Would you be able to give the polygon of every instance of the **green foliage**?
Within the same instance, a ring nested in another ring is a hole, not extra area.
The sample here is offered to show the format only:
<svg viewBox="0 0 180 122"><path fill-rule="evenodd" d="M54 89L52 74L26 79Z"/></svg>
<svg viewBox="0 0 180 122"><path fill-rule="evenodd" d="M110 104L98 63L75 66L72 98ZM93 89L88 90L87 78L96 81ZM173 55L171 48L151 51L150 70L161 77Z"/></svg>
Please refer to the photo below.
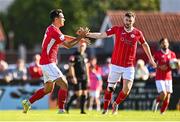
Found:
<svg viewBox="0 0 180 122"><path fill-rule="evenodd" d="M75 35L75 29L76 31L79 26L88 26L87 15L88 14L84 11L83 4L82 0L61 0L60 5L61 3L61 7L65 16L66 21L65 22L65 26L63 27L65 35L66 34L71 35Z"/></svg>
<svg viewBox="0 0 180 122"><path fill-rule="evenodd" d="M0 14L1 20L7 32L12 30L15 34L15 38L14 39L16 48L20 43L24 43L28 48L32 49L36 44L40 44L42 40L46 27L50 24L49 17L49 11L55 8L61 8L63 11L65 16L66 22L65 20L65 25L62 29L63 33L66 34L75 36L75 30L80 26L86 26L90 27L92 31L99 31L100 27L105 16L107 10L111 9L112 10L119 10L117 9L126 10L143 10L150 11L148 10L154 11L159 9L159 0L15 0L13 4L9 7L7 14Z"/></svg>
<svg viewBox="0 0 180 122"><path fill-rule="evenodd" d="M9 26L10 26L9 28L15 32L15 45L18 46L18 44L22 43L26 45L27 47L32 48L34 44L38 43L43 37L43 36L46 26L48 26L49 22L49 20L48 15L50 10L58 6L58 0L54 0L54 2L52 2L48 0L30 0L26 1L22 0L16 0L9 9L8 12L7 16L9 21L8 22Z"/></svg>

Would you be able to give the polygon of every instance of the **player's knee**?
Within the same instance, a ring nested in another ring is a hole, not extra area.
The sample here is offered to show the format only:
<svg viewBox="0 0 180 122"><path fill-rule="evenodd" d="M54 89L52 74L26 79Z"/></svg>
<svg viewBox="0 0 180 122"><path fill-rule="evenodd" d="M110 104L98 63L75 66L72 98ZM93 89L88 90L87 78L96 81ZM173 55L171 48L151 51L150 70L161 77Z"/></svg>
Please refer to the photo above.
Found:
<svg viewBox="0 0 180 122"><path fill-rule="evenodd" d="M167 95L167 93L165 92L161 92L161 94L160 94L163 101L166 97Z"/></svg>
<svg viewBox="0 0 180 122"><path fill-rule="evenodd" d="M68 83L65 77L60 77L62 78L59 78L56 82L60 87L61 88L65 90L69 89L68 88Z"/></svg>
<svg viewBox="0 0 180 122"><path fill-rule="evenodd" d="M107 90L107 91L112 92L114 92L116 87L116 83L108 83Z"/></svg>
<svg viewBox="0 0 180 122"><path fill-rule="evenodd" d="M64 88L67 89L68 89L68 84L67 79L64 83Z"/></svg>
<svg viewBox="0 0 180 122"><path fill-rule="evenodd" d="M46 82L44 86L44 92L47 94L51 92L52 92L52 91L54 87L54 83L52 82Z"/></svg>
<svg viewBox="0 0 180 122"><path fill-rule="evenodd" d="M49 88L45 88L44 91L47 95L49 93L52 92L53 88L51 87L47 87Z"/></svg>
<svg viewBox="0 0 180 122"><path fill-rule="evenodd" d="M131 89L129 88L123 88L122 90L124 94L128 95L129 94Z"/></svg>
<svg viewBox="0 0 180 122"><path fill-rule="evenodd" d="M61 87L62 89L67 90L68 88L68 84L64 83L61 85Z"/></svg>

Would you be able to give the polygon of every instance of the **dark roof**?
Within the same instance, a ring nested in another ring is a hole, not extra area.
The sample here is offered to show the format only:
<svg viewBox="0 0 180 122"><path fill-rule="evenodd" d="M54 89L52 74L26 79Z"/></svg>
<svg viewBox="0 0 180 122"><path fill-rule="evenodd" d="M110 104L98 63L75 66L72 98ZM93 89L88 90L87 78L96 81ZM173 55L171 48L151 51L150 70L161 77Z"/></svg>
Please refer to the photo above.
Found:
<svg viewBox="0 0 180 122"><path fill-rule="evenodd" d="M163 37L167 37L170 41L179 41L180 43L180 13L169 13L151 12L135 12L136 16L136 21L134 26L142 31L147 41L156 41ZM110 20L112 24L112 26L117 25L122 25L123 23L123 21L124 11L108 11L107 14L110 18Z"/></svg>

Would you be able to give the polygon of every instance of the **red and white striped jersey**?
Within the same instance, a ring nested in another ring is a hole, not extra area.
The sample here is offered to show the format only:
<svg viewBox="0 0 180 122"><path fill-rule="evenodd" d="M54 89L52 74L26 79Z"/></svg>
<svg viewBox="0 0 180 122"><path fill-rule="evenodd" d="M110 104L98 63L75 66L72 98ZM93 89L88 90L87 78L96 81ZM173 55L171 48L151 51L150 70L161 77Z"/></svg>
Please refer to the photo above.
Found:
<svg viewBox="0 0 180 122"><path fill-rule="evenodd" d="M134 29L130 32L125 31L123 26L115 26L106 31L106 32L108 36L111 35L115 34L115 43L112 55L112 58L111 63L118 66L126 67L130 67L135 65L135 60L137 45L138 40L140 43L141 44L146 43L143 35L141 31L136 28L132 28Z"/></svg>
<svg viewBox="0 0 180 122"><path fill-rule="evenodd" d="M58 28L53 25L51 25L47 27L44 37L42 44L42 49L40 63L42 65L52 63L56 63L57 61L57 57L58 49L60 44L65 41L65 37L64 36L61 32L59 28Z"/></svg>

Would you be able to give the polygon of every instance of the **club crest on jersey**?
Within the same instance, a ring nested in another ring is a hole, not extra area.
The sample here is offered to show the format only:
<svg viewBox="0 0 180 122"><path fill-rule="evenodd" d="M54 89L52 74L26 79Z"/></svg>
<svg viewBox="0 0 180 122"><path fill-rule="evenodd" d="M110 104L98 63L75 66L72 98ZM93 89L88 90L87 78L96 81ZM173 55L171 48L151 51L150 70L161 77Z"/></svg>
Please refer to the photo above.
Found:
<svg viewBox="0 0 180 122"><path fill-rule="evenodd" d="M133 38L136 36L133 34L130 35L132 39Z"/></svg>

